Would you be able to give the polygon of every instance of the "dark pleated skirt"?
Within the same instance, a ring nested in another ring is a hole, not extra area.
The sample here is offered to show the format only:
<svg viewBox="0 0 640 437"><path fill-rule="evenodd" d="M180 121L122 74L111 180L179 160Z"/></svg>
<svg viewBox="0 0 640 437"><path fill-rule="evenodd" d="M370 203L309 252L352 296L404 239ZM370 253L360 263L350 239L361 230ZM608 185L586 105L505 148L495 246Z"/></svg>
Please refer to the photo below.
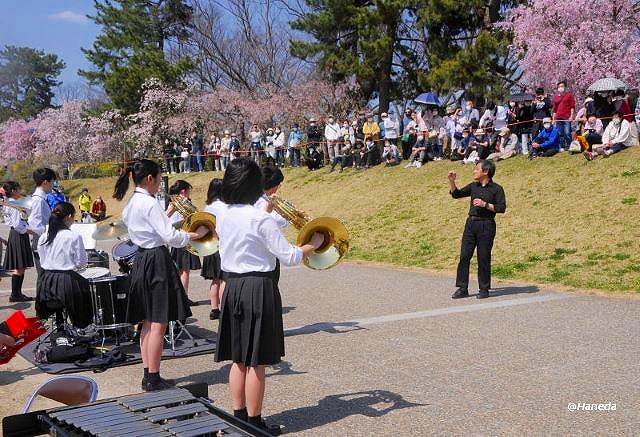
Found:
<svg viewBox="0 0 640 437"><path fill-rule="evenodd" d="M13 227L10 231L3 266L5 270L10 270L28 268L34 266L33 254L28 234L20 234Z"/></svg>
<svg viewBox="0 0 640 437"><path fill-rule="evenodd" d="M226 285L222 300L221 314L215 358L217 362L228 360L248 366L271 365L279 363L284 355L284 337L282 317L282 304L279 293L273 282L273 272L258 272L243 274L225 273Z"/></svg>
<svg viewBox="0 0 640 437"><path fill-rule="evenodd" d="M184 248L171 248L171 257L176 264L179 270L197 270L201 268L201 263L199 257L189 252Z"/></svg>
<svg viewBox="0 0 640 437"><path fill-rule="evenodd" d="M219 252L217 252L212 255L210 255L203 257L201 275L204 278L209 280L222 279L221 261Z"/></svg>
<svg viewBox="0 0 640 437"><path fill-rule="evenodd" d="M188 298L180 280L177 268L168 250L165 246L149 249L140 249L132 267L130 278L131 284L128 316L127 320L132 323L143 321L162 323L168 323L169 321L184 320L192 315L188 302Z"/></svg>
<svg viewBox="0 0 640 437"><path fill-rule="evenodd" d="M93 316L93 312L89 287L89 281L74 271L66 271L45 270L38 276L37 285L36 303L35 304L37 316L42 319L48 318L58 310L62 310L66 311L73 326L80 328L84 328L92 322Z"/></svg>

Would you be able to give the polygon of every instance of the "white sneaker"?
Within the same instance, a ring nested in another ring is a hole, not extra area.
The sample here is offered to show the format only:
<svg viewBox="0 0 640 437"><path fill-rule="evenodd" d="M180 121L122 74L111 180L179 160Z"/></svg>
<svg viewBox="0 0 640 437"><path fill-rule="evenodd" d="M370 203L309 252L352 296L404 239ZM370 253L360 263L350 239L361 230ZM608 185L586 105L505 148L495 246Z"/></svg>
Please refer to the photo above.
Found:
<svg viewBox="0 0 640 437"><path fill-rule="evenodd" d="M418 161L417 163L416 161L416 168L420 168L422 167L422 163Z"/></svg>

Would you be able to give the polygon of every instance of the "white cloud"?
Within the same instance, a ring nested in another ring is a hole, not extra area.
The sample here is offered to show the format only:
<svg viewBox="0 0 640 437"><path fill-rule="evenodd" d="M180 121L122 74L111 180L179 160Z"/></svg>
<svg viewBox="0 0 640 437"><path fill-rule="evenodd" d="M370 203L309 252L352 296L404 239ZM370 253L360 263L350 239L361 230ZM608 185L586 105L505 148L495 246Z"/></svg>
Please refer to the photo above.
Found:
<svg viewBox="0 0 640 437"><path fill-rule="evenodd" d="M80 13L68 10L67 10L54 14L48 16L48 19L56 21L62 21L74 23L84 24L89 21L85 14Z"/></svg>

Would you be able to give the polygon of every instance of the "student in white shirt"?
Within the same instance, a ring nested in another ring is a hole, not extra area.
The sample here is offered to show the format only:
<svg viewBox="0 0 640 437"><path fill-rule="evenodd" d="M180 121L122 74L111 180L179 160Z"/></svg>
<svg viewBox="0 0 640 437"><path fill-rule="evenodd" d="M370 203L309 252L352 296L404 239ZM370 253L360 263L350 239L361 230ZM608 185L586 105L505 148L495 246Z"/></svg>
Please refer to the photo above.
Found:
<svg viewBox="0 0 640 437"><path fill-rule="evenodd" d="M224 289L223 273L221 267L220 254L218 250L216 253L203 257L201 276L205 279L212 281L210 288L210 295L211 309L209 317L211 321L220 319L220 303ZM216 218L216 225L221 220L226 205L220 199L222 183L222 179L215 178L210 181L208 189L205 211L213 214Z"/></svg>
<svg viewBox="0 0 640 437"><path fill-rule="evenodd" d="M130 283L129 322L144 322L140 337L140 343L144 372L142 386L145 391L155 391L173 387L172 381L161 379L159 371L163 345L163 337L168 321L184 320L192 314L188 304L188 299L179 277L177 269L166 246L183 247L191 240L196 240L205 236L208 231L206 227L200 227L194 232L187 233L173 228L167 216L154 196L158 191L161 182L159 165L152 160L140 159L126 169L116 182L113 197L118 200L123 199L129 187L129 178L133 178L136 188L123 211L123 222L127 227L130 240L140 248L131 270Z"/></svg>
<svg viewBox="0 0 640 437"><path fill-rule="evenodd" d="M52 191L54 182L58 179L56 174L51 168L38 168L33 173L33 178L36 188L32 196L32 201L31 209L28 220L28 226L29 232L33 235L32 240L32 248L34 252L34 261L38 275L40 275L42 270L40 266L39 256L37 252L37 247L39 238L45 231L48 224L51 213L50 207L47 201L47 195Z"/></svg>
<svg viewBox="0 0 640 437"><path fill-rule="evenodd" d="M189 252L183 247L171 247L170 253L178 268L182 285L188 295L189 285L189 275L191 270L200 270L202 267L199 257ZM169 195L174 196L179 196L188 200L192 187L189 183L184 180L178 179L169 189ZM171 203L167 209L167 215L172 225L185 219L179 212L175 210ZM190 306L196 306L199 304L188 298L188 302Z"/></svg>
<svg viewBox="0 0 640 437"><path fill-rule="evenodd" d="M26 268L33 267L34 263L33 255L31 245L28 234L28 223L22 218L19 210L7 206L2 209L3 214L4 224L11 228L7 243L7 248L4 259L3 268L7 271L13 271L11 278L11 294L9 300L11 302L26 302L35 300L31 297L27 296L22 293L22 286ZM1 184L9 203L19 198L20 187L19 183L12 181L7 181Z"/></svg>
<svg viewBox="0 0 640 437"><path fill-rule="evenodd" d="M56 323L60 329L64 322L62 315L62 310L66 311L73 325L80 328L88 326L92 321L92 307L88 281L75 271L85 267L87 263L87 256L81 236L68 228L74 223L75 210L74 206L67 202L61 202L55 206L50 217L48 231L39 237L38 248L43 273L38 277L37 286L36 312L39 318L46 318L56 313Z"/></svg>
<svg viewBox="0 0 640 437"><path fill-rule="evenodd" d="M230 164L224 176L221 193L222 199L227 205L223 218L217 225L219 240L222 269L225 273L225 285L215 358L216 362L233 360L229 378L234 415L272 433L278 429L268 429L261 416L265 385L265 366L279 363L284 353L284 334L282 330L282 308L277 306L273 276L277 257L285 265L296 265L302 263L303 259L321 246L324 237L320 234L314 234L309 244L300 247L292 245L285 239L272 216L253 206L263 193L261 171L257 164L246 158L238 158Z"/></svg>

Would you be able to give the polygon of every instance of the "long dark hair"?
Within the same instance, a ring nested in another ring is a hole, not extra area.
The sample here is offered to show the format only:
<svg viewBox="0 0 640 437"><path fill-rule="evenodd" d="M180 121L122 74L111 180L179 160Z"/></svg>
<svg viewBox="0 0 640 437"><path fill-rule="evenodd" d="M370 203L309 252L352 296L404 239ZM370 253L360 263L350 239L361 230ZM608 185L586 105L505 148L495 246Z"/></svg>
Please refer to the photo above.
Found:
<svg viewBox="0 0 640 437"><path fill-rule="evenodd" d="M156 178L160 172L160 166L154 161L146 159L141 159L125 169L116 182L114 189L113 198L121 201L129 188L129 177L131 176L136 186L150 175L154 178Z"/></svg>
<svg viewBox="0 0 640 437"><path fill-rule="evenodd" d="M176 195L180 194L181 191L186 190L191 190L193 186L186 181L181 179L178 179L169 189L169 194L172 195Z"/></svg>
<svg viewBox="0 0 640 437"><path fill-rule="evenodd" d="M75 215L75 208L71 203L65 202L60 202L53 208L49 221L48 233L47 238L44 244L49 245L55 238L59 231L64 230L68 228L65 222L65 218L70 215Z"/></svg>
<svg viewBox="0 0 640 437"><path fill-rule="evenodd" d="M225 172L222 184L221 195L221 200L229 205L238 204L253 204L260 198L263 193L262 182L262 173L257 163L246 157L242 157L234 160L229 164Z"/></svg>
<svg viewBox="0 0 640 437"><path fill-rule="evenodd" d="M211 205L215 201L221 199L222 179L218 178L213 178L210 182L208 189L206 203L207 205Z"/></svg>
<svg viewBox="0 0 640 437"><path fill-rule="evenodd" d="M21 185L17 182L13 181L6 181L2 183L2 189L4 190L6 198L12 198L13 196L13 191L19 190L20 186Z"/></svg>

